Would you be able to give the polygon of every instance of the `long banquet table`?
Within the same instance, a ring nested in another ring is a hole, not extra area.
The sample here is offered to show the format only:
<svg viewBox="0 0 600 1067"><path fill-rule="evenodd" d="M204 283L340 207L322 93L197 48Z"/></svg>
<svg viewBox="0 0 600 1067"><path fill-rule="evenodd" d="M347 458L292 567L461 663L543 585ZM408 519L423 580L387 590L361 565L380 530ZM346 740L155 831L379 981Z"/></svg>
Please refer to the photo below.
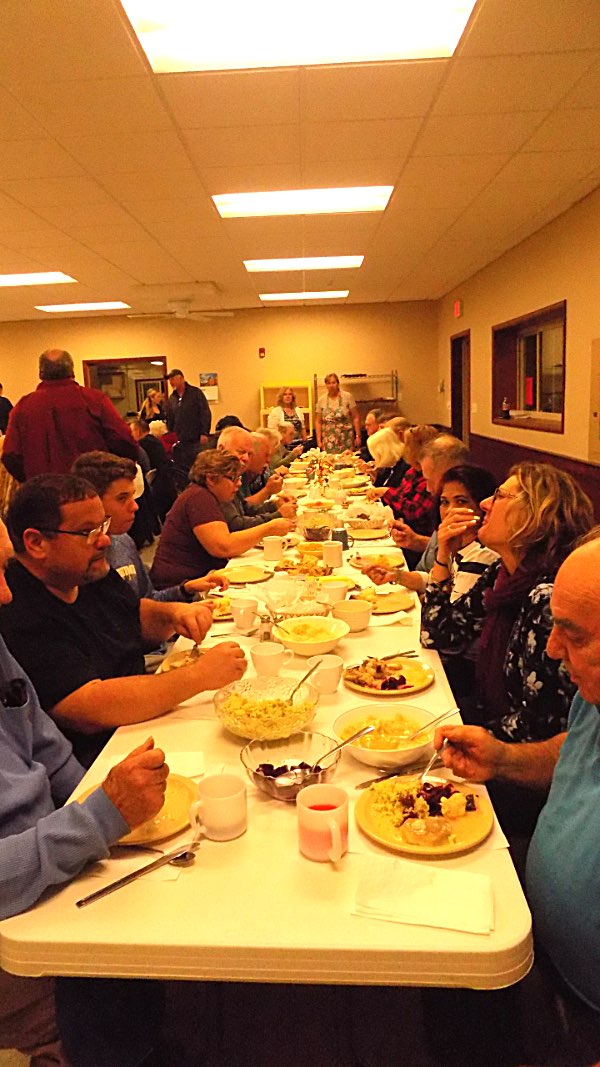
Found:
<svg viewBox="0 0 600 1067"><path fill-rule="evenodd" d="M484 873L492 879L495 929L484 935L385 921L351 914L360 873L373 854L396 858L352 828L349 852L335 868L331 864L310 862L298 853L295 806L267 798L248 781L248 830L240 839L225 843L204 841L192 867L162 877L149 875L80 911L74 902L153 857L111 858L57 891L48 893L33 909L0 923L0 966L19 975L134 976L200 980L467 987L478 989L500 988L516 982L529 971L532 961L531 917L502 834L497 826L489 839L472 852L432 862L444 869ZM76 793L102 781L111 762L116 762L150 734L169 753L197 754L197 773L244 772L238 756L243 743L225 732L214 715L211 694L202 694L157 720L118 729ZM382 655L419 646L418 604L413 611L375 620L366 632L349 634L335 649L349 664L368 654ZM455 703L436 652L422 651L436 673L434 685L409 700L439 715ZM332 735L332 721L343 711L369 701L342 686L334 696L321 696L312 728ZM334 782L349 791L352 805L359 795L353 786L371 775L371 769L343 752ZM241 637L233 624L217 623L205 641L206 646L233 636L247 651L257 636ZM284 674L299 678L307 661L296 656ZM247 587L245 595L262 596L266 585ZM189 829L169 842L170 847L190 839ZM243 558L257 562L263 555L255 550ZM249 660L248 675L255 673Z"/></svg>

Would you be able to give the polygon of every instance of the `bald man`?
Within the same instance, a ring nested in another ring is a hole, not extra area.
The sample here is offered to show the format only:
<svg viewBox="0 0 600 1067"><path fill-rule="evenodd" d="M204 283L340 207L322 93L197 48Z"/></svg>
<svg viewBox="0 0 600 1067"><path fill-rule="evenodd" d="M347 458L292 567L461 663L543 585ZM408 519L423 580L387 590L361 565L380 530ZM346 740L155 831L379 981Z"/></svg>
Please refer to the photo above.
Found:
<svg viewBox="0 0 600 1067"><path fill-rule="evenodd" d="M557 573L551 599L553 626L547 645L548 654L561 662L578 689L571 706L567 731L541 743L506 744L497 740L480 727L447 726L436 730L436 748L447 738L442 760L458 774L473 781L496 779L549 791L530 845L527 861L527 886L537 937L556 971L554 992L561 996L568 1031L564 1054L554 1048L551 1064L596 1064L600 1059L600 804L600 527L595 528L589 541L569 555Z"/></svg>
<svg viewBox="0 0 600 1067"><path fill-rule="evenodd" d="M2 461L14 478L22 483L37 474L67 474L77 457L85 452L96 450L106 451L137 461L138 449L127 426L105 394L98 390L80 386L75 380L73 358L65 350L51 349L42 353L39 359L40 383L35 391L22 397L13 409L4 443Z"/></svg>

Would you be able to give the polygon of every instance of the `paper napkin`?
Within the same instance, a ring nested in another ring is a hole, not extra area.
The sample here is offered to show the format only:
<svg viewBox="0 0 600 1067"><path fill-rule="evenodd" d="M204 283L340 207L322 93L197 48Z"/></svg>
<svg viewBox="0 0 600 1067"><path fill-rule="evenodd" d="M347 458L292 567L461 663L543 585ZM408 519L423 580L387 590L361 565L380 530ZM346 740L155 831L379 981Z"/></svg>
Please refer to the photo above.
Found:
<svg viewBox="0 0 600 1067"><path fill-rule="evenodd" d="M493 893L490 876L482 874L440 869L428 864L421 864L399 859L372 857L365 864L356 894L353 914L395 922L482 934L489 934L494 928Z"/></svg>

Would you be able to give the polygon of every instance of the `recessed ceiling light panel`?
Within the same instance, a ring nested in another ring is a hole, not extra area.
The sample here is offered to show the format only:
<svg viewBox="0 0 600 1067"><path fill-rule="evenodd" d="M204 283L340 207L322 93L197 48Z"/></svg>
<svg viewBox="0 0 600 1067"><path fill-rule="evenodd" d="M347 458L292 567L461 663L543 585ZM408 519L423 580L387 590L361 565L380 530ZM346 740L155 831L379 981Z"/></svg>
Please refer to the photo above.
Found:
<svg viewBox="0 0 600 1067"><path fill-rule="evenodd" d="M94 302L80 303L62 304L40 305L36 306L36 310L52 313L86 311L97 311L110 310L127 309L131 306L121 301L106 301L102 302Z"/></svg>
<svg viewBox="0 0 600 1067"><path fill-rule="evenodd" d="M51 284L75 283L77 280L61 272L35 272L31 273L12 274L0 275L0 287L18 287Z"/></svg>
<svg viewBox="0 0 600 1067"><path fill-rule="evenodd" d="M266 192L219 194L212 197L221 218L351 213L384 211L393 190L393 186L368 186L362 187L286 190Z"/></svg>
<svg viewBox="0 0 600 1067"><path fill-rule="evenodd" d="M158 73L247 69L403 60L446 57L453 54L477 0L370 0L368 8L357 0L304 0L302 5L290 9L289 16L293 18L293 32L282 14L281 0L230 0L225 9L221 5L193 0L120 0L154 71Z"/></svg>
<svg viewBox="0 0 600 1067"><path fill-rule="evenodd" d="M244 260L244 265L248 272L264 272L287 271L360 268L365 256L359 256L329 256L276 259Z"/></svg>
<svg viewBox="0 0 600 1067"><path fill-rule="evenodd" d="M272 293L267 293L259 294L259 298L263 301L303 301L314 300L343 299L347 298L349 294L349 290L340 290L338 291L316 291Z"/></svg>

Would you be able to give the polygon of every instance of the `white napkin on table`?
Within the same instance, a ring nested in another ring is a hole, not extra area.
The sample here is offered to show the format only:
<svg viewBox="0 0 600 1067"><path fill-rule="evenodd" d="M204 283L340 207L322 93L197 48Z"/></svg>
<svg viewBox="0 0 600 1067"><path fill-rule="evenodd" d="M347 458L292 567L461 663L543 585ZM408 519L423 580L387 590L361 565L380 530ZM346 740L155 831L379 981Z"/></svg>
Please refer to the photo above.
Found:
<svg viewBox="0 0 600 1067"><path fill-rule="evenodd" d="M432 865L382 857L372 857L366 864L357 889L353 914L389 921L482 934L488 934L494 929L494 912L492 884L489 875L436 868Z"/></svg>

